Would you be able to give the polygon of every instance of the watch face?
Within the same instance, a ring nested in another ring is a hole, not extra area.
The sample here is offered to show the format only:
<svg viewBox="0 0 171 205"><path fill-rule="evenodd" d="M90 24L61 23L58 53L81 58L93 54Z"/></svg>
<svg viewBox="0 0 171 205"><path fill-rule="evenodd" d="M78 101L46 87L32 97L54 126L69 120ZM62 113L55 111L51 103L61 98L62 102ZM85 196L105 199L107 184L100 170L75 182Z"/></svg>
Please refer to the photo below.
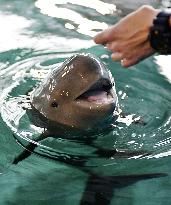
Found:
<svg viewBox="0 0 171 205"><path fill-rule="evenodd" d="M158 29L153 29L151 30L150 39L149 38L151 45L153 49L162 54L167 54L171 53L171 33L166 33Z"/></svg>
<svg viewBox="0 0 171 205"><path fill-rule="evenodd" d="M149 40L152 48L158 52L162 54L171 54L171 28L169 25L169 18L171 14L169 14L165 12L160 12L157 17L158 18L154 19L153 24L154 24L152 28L150 29Z"/></svg>

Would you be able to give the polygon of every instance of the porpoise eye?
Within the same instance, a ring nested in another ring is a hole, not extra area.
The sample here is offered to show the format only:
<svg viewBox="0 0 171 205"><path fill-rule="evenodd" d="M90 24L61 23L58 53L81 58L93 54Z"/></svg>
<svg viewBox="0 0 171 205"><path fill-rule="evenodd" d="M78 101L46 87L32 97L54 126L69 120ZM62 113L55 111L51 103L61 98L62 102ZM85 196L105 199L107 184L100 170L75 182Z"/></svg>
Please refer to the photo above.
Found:
<svg viewBox="0 0 171 205"><path fill-rule="evenodd" d="M57 108L58 107L58 103L55 101L54 100L51 104L51 107Z"/></svg>

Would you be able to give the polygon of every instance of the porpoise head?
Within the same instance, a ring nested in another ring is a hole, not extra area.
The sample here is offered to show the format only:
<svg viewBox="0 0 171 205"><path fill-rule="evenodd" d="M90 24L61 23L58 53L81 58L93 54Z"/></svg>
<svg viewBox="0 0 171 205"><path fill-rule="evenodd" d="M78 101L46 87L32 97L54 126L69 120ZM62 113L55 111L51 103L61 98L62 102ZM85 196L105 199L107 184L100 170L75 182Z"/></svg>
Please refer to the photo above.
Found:
<svg viewBox="0 0 171 205"><path fill-rule="evenodd" d="M42 84L33 91L31 95L31 103L32 107L35 111L41 115L42 119L46 119L49 124L51 123L55 126L65 126L78 129L83 130L94 128L102 125L108 118L112 117L113 113L117 108L117 96L116 94L114 80L110 72L102 62L96 57L90 54L76 54L67 60L58 68L54 69L51 73Z"/></svg>

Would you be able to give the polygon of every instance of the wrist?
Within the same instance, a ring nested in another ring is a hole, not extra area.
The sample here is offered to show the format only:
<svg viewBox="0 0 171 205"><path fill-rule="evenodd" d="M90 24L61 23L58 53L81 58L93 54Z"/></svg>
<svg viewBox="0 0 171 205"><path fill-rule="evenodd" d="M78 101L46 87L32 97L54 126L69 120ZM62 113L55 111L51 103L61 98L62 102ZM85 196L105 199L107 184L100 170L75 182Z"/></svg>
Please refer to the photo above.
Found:
<svg viewBox="0 0 171 205"><path fill-rule="evenodd" d="M147 21L147 24L149 27L153 25L153 21L156 17L161 11L160 9L156 9L151 6L147 5L144 5L140 7L138 11L142 13L142 16L141 16L143 19L143 21Z"/></svg>

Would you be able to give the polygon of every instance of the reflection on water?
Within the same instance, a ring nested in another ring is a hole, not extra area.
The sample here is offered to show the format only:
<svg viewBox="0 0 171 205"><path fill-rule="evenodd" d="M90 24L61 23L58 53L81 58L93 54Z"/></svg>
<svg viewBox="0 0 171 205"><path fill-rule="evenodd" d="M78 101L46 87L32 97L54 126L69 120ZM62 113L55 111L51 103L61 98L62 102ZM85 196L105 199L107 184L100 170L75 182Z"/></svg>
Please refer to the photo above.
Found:
<svg viewBox="0 0 171 205"><path fill-rule="evenodd" d="M60 19L67 20L71 23L66 23L65 26L66 27L70 29L73 29L82 34L89 35L89 36L93 36L97 33L96 32L92 30L102 30L107 28L107 24L104 22L94 21L90 19L87 18L87 16L84 16L75 11L74 10L76 9L76 5L82 6L90 9L91 8L102 14L109 14L113 13L116 9L115 5L111 4L104 3L100 1L97 0L93 1L93 5L91 1L87 1L81 2L77 0L65 1L66 0L58 1L51 0L47 2L46 2L42 0L38 0L35 4L38 8L40 8L41 13L45 14L49 16L54 17ZM66 8L64 8L70 5L74 5L72 11L72 9Z"/></svg>
<svg viewBox="0 0 171 205"><path fill-rule="evenodd" d="M1 150L0 161L0 184L2 188L0 195L0 204L15 204L23 202L23 204L41 204L48 201L48 204L70 204L71 200L76 205L89 203L93 204L143 204L147 197L150 205L162 203L170 205L170 186L171 180L170 175L171 135L171 86L170 82L171 76L169 56L157 56L148 59L128 70L122 69L119 63L113 63L110 58L110 53L101 46L95 46L91 38L96 33L117 21L123 15L141 4L150 2L158 7L170 5L170 1L114 1L110 0L102 1L98 0L94 1L60 0L43 1L39 0L35 1L31 0L22 2L0 0L0 24L1 28L0 37L0 111L1 115L0 122L0 146ZM62 138L62 136L51 136L37 143L34 152L46 158L30 154L27 158L16 165L12 165L13 159L22 152L23 148L17 145L13 133L19 142L26 146L32 141L33 145L43 130L30 122L26 112L29 106L29 93L47 76L50 71L76 52L89 52L99 56L111 71L115 78L120 107L122 115L110 130L90 140L86 135L83 140ZM116 150L121 150L117 155Z"/></svg>
<svg viewBox="0 0 171 205"><path fill-rule="evenodd" d="M1 46L0 47L0 51L3 52L14 49L25 48L40 50L46 50L46 52L49 50L58 50L61 52L72 51L80 49L80 44L83 48L87 48L93 45L92 41L88 40L84 40L76 38L68 39L67 42L65 37L57 36L53 36L49 34L41 34L37 37L38 36L34 37L34 33L28 29L36 22L33 20L29 20L24 17L12 14L4 14L0 11L0 25L4 25L0 35L0 42ZM16 60L19 60L19 57L17 55Z"/></svg>
<svg viewBox="0 0 171 205"><path fill-rule="evenodd" d="M158 65L158 69L161 74L163 74L171 83L171 70L169 69L171 66L170 56L164 56L160 55L155 57L156 61L156 62Z"/></svg>

